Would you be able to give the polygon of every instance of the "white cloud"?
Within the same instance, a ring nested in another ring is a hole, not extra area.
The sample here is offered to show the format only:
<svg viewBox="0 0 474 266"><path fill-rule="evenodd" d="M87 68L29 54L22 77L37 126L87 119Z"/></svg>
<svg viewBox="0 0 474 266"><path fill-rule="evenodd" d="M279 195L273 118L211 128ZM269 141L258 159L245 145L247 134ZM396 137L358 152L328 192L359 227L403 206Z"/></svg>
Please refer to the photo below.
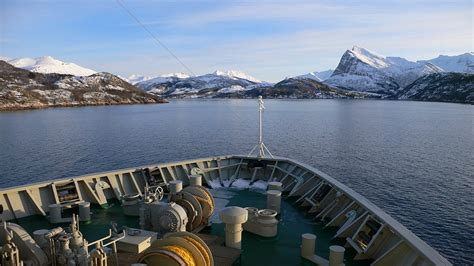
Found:
<svg viewBox="0 0 474 266"><path fill-rule="evenodd" d="M195 73L204 73L218 69L241 69L264 80L277 81L287 76L336 67L342 53L356 44L390 56L402 56L412 60L431 58L441 54L458 54L472 50L472 11L468 8L461 8L454 4L441 7L435 3L419 1L409 1L386 4L363 3L359 4L349 3L328 3L309 1L277 2L273 1L259 2L239 2L209 9L197 10L191 14L177 16L166 21L161 20L160 25L172 25L179 32L182 28L192 32L188 34L159 35L165 41ZM257 29L261 23L290 22L298 27L293 31L281 31L277 28L263 32L256 36L226 30L225 26L243 23L254 23ZM218 33L193 34L192 29L202 29L214 25L224 26ZM167 66L176 66L171 58L162 58ZM180 47L181 43L194 44L184 49ZM153 21L147 21L147 25L154 25ZM181 71L178 64L176 71ZM176 70L170 68L167 72Z"/></svg>

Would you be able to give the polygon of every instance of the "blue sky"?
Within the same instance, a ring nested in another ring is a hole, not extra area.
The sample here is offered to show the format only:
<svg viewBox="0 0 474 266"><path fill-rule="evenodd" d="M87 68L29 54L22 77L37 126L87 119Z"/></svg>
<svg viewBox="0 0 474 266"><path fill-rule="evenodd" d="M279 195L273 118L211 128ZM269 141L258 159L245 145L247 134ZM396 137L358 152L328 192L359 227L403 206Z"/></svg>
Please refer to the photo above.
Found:
<svg viewBox="0 0 474 266"><path fill-rule="evenodd" d="M160 1L120 0L132 12L196 74L203 74L219 69L226 70L230 69L241 70L263 80L278 81L286 77L335 67L344 51L357 45L387 56L401 56L411 60L434 58L440 54L453 55L473 51L473 19L474 8L471 0L463 1L279 1ZM187 72L184 68L161 47L156 44L139 25L128 16L115 0L78 0L40 1L0 0L0 55L12 58L50 55L63 61L72 62L100 71L106 71L125 76L132 74L156 75L174 72Z"/></svg>

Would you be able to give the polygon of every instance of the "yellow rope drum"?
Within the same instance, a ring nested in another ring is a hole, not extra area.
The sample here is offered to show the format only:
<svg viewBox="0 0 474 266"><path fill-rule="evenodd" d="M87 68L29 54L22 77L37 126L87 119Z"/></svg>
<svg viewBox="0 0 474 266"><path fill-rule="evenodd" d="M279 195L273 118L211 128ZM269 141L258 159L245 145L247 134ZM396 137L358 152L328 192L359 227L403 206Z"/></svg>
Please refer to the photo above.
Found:
<svg viewBox="0 0 474 266"><path fill-rule="evenodd" d="M203 220L207 222L207 220L212 214L215 208L215 203L213 198L210 192L205 188L201 186L187 186L182 190L189 193L196 197L197 199L200 203L202 207L203 211Z"/></svg>
<svg viewBox="0 0 474 266"><path fill-rule="evenodd" d="M193 257L193 256L190 251L180 246L173 245L171 246L162 246L161 249L170 251L179 256L184 262L187 266L195 266L196 264L195 260Z"/></svg>
<svg viewBox="0 0 474 266"><path fill-rule="evenodd" d="M186 232L178 232L174 233L170 233L165 235L163 239L156 240L146 251L141 254L138 260L139 263L146 263L149 265L172 266L213 266L214 264L211 251L204 241L194 234Z"/></svg>
<svg viewBox="0 0 474 266"><path fill-rule="evenodd" d="M195 247L199 249L204 258L206 262L206 265L209 261L209 259L206 252L201 246L198 242L191 238L187 237L182 237L185 239L189 242L193 244Z"/></svg>

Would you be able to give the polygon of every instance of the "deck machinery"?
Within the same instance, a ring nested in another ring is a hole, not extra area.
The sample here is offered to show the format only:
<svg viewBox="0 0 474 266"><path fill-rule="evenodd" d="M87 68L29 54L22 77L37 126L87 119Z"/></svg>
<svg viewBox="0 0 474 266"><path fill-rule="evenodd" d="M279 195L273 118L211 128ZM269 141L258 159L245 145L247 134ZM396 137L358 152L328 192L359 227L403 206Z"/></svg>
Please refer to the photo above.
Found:
<svg viewBox="0 0 474 266"><path fill-rule="evenodd" d="M81 228L86 228L98 218L100 212L108 212L111 205L121 203L122 215L137 220L137 229L147 231L157 231L157 235L151 239L160 239L169 231L197 233L208 225L210 214L221 210L213 210L211 187L222 187L218 189L231 189L236 182L245 181L249 183L264 182L280 182L283 200L291 203L290 208L297 208L318 224L326 228L335 228L333 238L344 241L345 249L354 250L352 259L346 256L346 261L360 260L375 265L451 265L448 261L432 248L402 225L368 200L342 183L310 166L283 157L265 158L231 155L170 163L166 163L49 181L0 190L0 203L3 207L1 236L2 254L10 250L19 250L11 253L25 261L31 261L32 265L52 265L50 254L40 247L48 242L35 236L40 233L21 231L22 221L29 217L37 217L49 221L50 217L50 206L57 204L62 205L62 215L67 216L68 208L79 210L79 206L85 202L95 206L89 216L90 221L82 221L80 217L71 215L70 222L77 225L81 222ZM74 199L66 202L60 200L57 188L66 183L71 185L68 193L74 195ZM202 178L202 186L192 185L190 177L198 173ZM104 240L102 245L106 245L121 233L112 231L110 240ZM285 221L285 211L283 207L280 214L275 217L280 221ZM248 208L249 217L253 217L259 210ZM89 255L93 249L100 250L100 242L97 248L87 244ZM25 249L38 250L37 257L31 252L22 252ZM44 228L52 232L58 225L51 223L51 228ZM139 213L126 213L130 206ZM307 240L294 239L295 246ZM64 230L66 235L74 235L73 230ZM134 230L130 229L123 232L133 234ZM147 205L157 205L147 211ZM152 209L164 215L154 215ZM266 201L266 197L262 193L262 201ZM267 215L273 216L272 212L266 211ZM96 184L107 183L106 189L103 185ZM34 245L27 249L25 245ZM240 190L236 190L237 196Z"/></svg>

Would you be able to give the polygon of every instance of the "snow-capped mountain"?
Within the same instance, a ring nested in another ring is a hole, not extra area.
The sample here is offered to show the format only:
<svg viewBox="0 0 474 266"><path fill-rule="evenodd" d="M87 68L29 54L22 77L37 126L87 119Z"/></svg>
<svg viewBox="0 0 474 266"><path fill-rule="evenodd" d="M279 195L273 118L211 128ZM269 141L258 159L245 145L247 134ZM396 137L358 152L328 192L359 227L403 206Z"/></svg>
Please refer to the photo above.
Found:
<svg viewBox="0 0 474 266"><path fill-rule="evenodd" d="M421 60L416 62L424 63L428 62L433 64L443 69L444 71L449 72L465 73L469 73L474 74L474 52L466 53L460 55L452 56L441 55L436 58L428 60Z"/></svg>
<svg viewBox="0 0 474 266"><path fill-rule="evenodd" d="M335 86L351 90L393 93L400 88L402 88L411 83L420 77L429 74L442 72L442 69L428 62L412 62L400 57L385 57L360 47L354 46L351 50L347 50L343 55L337 67L331 77L326 80L325 83Z"/></svg>
<svg viewBox="0 0 474 266"><path fill-rule="evenodd" d="M297 76L293 78L299 79L301 78L308 79L312 79L318 81L323 81L327 79L333 74L334 70L330 69L328 70L317 72L310 72L306 74Z"/></svg>
<svg viewBox="0 0 474 266"><path fill-rule="evenodd" d="M135 84L139 87L154 94L173 97L190 96L194 96L198 95L203 96L219 93L225 93L243 90L250 86L262 83L255 78L239 71L215 71L214 73L190 77L180 73L179 74L165 75L141 82Z"/></svg>
<svg viewBox="0 0 474 266"><path fill-rule="evenodd" d="M0 110L40 108L46 107L63 106L98 105L123 104L144 103L159 103L164 102L161 98L147 93L116 76L105 72L97 73L87 76L75 76L62 74L52 73L45 74L41 73L34 73L24 69L19 68L0 60Z"/></svg>
<svg viewBox="0 0 474 266"><path fill-rule="evenodd" d="M22 58L10 60L7 62L16 67L25 69L33 72L44 73L52 73L65 74L77 76L88 76L97 73L96 71L86 68L85 68L73 63L68 63L55 59L50 56L43 56L45 57L31 58Z"/></svg>

